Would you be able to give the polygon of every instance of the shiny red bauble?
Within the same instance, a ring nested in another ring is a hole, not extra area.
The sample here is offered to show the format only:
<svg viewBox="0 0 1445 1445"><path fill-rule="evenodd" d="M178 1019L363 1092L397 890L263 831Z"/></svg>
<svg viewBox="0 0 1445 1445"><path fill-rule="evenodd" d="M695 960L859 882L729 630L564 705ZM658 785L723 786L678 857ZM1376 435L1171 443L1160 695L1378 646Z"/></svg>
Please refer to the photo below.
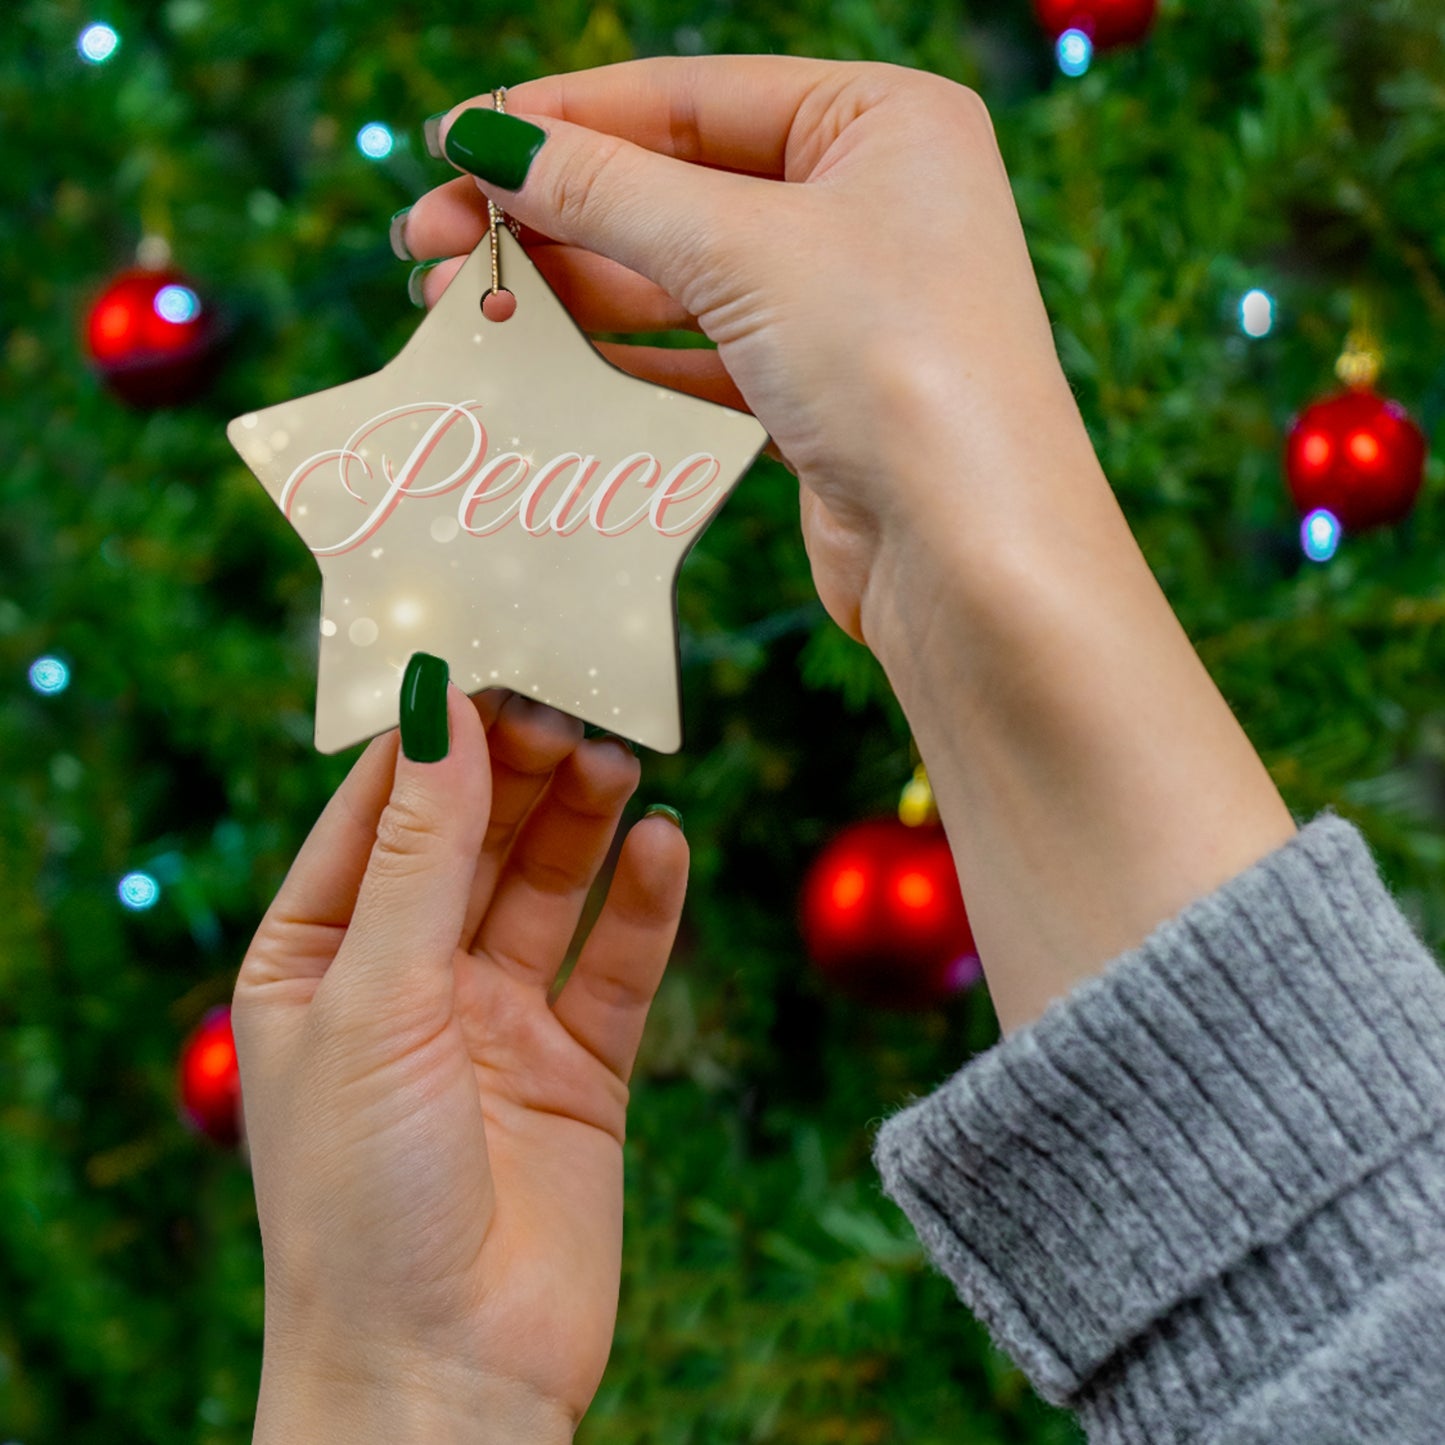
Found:
<svg viewBox="0 0 1445 1445"><path fill-rule="evenodd" d="M1157 0L1035 0L1035 8L1039 21L1051 38L1056 39L1068 30L1077 29L1089 36L1096 51L1138 43L1147 35L1155 20L1158 6Z"/></svg>
<svg viewBox="0 0 1445 1445"><path fill-rule="evenodd" d="M1302 518L1319 508L1327 509L1348 533L1400 521L1410 512L1423 482L1427 446L1425 437L1401 405L1365 388L1355 388L1311 404L1294 420L1286 444L1285 468L1290 492Z"/></svg>
<svg viewBox="0 0 1445 1445"><path fill-rule="evenodd" d="M86 353L112 391L135 406L152 407L186 401L198 395L213 377L217 358L217 327L210 309L191 282L175 270L136 269L120 274L96 299L85 321Z"/></svg>
<svg viewBox="0 0 1445 1445"><path fill-rule="evenodd" d="M220 1145L232 1147L239 1143L241 1098L239 1071L228 1006L220 1006L209 1011L183 1045L178 1070L178 1087L183 1120Z"/></svg>
<svg viewBox="0 0 1445 1445"><path fill-rule="evenodd" d="M939 1005L979 979L981 971L952 856L942 826L935 824L911 827L889 817L850 824L816 858L804 881L800 903L802 933L812 962L835 988L858 1001L883 1008L922 1009Z"/></svg>

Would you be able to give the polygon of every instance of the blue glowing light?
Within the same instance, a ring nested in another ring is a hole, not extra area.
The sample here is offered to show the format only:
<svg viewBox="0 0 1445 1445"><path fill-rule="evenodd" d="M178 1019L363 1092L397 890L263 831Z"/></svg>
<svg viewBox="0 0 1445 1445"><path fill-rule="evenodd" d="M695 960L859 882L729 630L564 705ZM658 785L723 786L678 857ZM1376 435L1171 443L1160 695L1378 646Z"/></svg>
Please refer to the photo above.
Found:
<svg viewBox="0 0 1445 1445"><path fill-rule="evenodd" d="M117 889L118 897L124 906L133 911L143 911L153 906L159 899L161 890L158 881L147 872L133 871L122 878Z"/></svg>
<svg viewBox="0 0 1445 1445"><path fill-rule="evenodd" d="M362 127L356 138L356 143L361 152L370 159L379 160L390 155L394 147L394 137L390 128L380 122L372 122Z"/></svg>
<svg viewBox="0 0 1445 1445"><path fill-rule="evenodd" d="M1062 33L1057 40L1056 55L1060 69L1066 76L1079 77L1086 73L1092 62L1094 47L1090 37L1082 30L1072 28Z"/></svg>
<svg viewBox="0 0 1445 1445"><path fill-rule="evenodd" d="M1301 545L1306 556L1314 562L1325 562L1334 556L1341 540L1342 528L1337 518L1326 509L1320 508L1311 512L1304 520L1301 527Z"/></svg>
<svg viewBox="0 0 1445 1445"><path fill-rule="evenodd" d="M112 57L119 45L119 36L111 26L103 23L96 23L88 26L82 31L77 41L77 48L81 57L90 64L100 65Z"/></svg>
<svg viewBox="0 0 1445 1445"><path fill-rule="evenodd" d="M38 659L30 665L28 676L30 685L35 691L44 695L54 695L62 692L68 687L70 680L70 671L67 665L59 659L51 656L46 656Z"/></svg>
<svg viewBox="0 0 1445 1445"><path fill-rule="evenodd" d="M183 324L196 318L202 310L200 299L190 287L177 284L168 284L157 292L153 304L156 314L166 321L176 324Z"/></svg>
<svg viewBox="0 0 1445 1445"><path fill-rule="evenodd" d="M1249 337L1260 338L1269 334L1273 328L1275 317L1275 302L1271 294L1259 289L1253 289L1242 298L1239 310L1241 328Z"/></svg>

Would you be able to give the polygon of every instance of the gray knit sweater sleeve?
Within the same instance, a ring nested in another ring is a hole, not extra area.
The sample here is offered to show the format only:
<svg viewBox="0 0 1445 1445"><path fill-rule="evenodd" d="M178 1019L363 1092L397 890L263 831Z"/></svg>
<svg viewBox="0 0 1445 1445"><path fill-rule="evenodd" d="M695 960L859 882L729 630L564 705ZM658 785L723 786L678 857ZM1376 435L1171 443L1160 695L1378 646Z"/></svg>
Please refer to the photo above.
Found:
<svg viewBox="0 0 1445 1445"><path fill-rule="evenodd" d="M1445 1440L1445 976L1395 903L1359 830L1327 809L1272 854L1187 908L1047 1012L883 1124L873 1154L887 1193L906 1213L934 1262L1047 1400L1077 1409L1094 1445L1362 1445L1438 1445Z"/></svg>

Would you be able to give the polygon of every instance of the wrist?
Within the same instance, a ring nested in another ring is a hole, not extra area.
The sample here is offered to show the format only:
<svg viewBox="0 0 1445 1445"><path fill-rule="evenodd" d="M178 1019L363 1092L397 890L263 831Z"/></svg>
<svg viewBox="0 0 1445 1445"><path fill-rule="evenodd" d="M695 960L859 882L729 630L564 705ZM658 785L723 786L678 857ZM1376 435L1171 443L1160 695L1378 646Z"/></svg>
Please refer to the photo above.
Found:
<svg viewBox="0 0 1445 1445"><path fill-rule="evenodd" d="M310 1445L403 1445L413 1441L432 1445L570 1445L576 1424L562 1407L523 1382L490 1377L478 1370L443 1366L432 1360L394 1360L384 1369L369 1361L337 1366L314 1356L281 1359L269 1351L264 1358L252 1445L287 1445L300 1440Z"/></svg>
<svg viewBox="0 0 1445 1445"><path fill-rule="evenodd" d="M1148 568L1104 474L1062 373L1037 385L1033 394L998 399L995 418L977 424L948 403L950 379L917 368L895 383L888 401L902 441L887 481L888 509L877 522L877 543L858 610L861 631L905 704L919 674L936 674L937 658L926 643L930 636L946 644L954 666L975 673L986 668L998 643L1006 644L1022 604L1043 593L1061 566L1077 561L1112 571Z"/></svg>

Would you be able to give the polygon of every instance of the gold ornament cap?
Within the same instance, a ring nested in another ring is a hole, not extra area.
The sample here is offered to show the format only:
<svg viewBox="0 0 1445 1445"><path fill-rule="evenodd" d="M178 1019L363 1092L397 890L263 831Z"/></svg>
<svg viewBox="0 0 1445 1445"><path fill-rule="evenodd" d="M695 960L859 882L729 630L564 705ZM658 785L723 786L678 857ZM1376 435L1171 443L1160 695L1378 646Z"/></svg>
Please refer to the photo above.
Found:
<svg viewBox="0 0 1445 1445"><path fill-rule="evenodd" d="M939 815L925 766L920 763L916 768L912 777L902 790L898 806L898 817L906 826L921 826L938 822Z"/></svg>

